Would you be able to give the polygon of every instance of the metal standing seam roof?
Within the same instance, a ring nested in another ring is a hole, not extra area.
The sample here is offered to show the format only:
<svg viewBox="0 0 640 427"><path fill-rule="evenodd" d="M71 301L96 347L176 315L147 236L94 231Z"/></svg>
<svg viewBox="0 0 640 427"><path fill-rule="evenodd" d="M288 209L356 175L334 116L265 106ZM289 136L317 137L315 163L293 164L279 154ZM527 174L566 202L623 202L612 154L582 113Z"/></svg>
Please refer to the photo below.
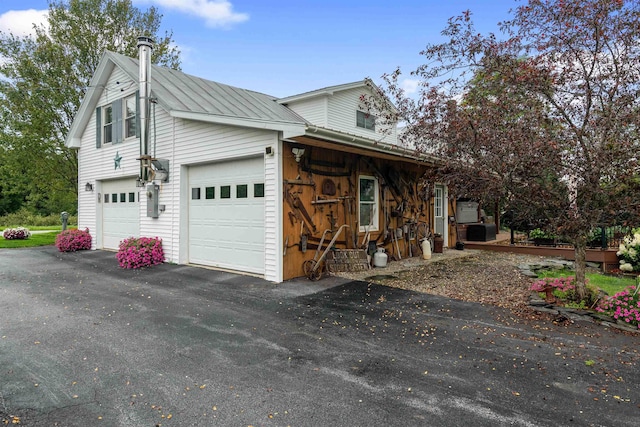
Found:
<svg viewBox="0 0 640 427"><path fill-rule="evenodd" d="M170 111L175 111L264 121L303 124L307 123L303 118L285 106L278 103L277 98L268 95L215 82L187 74L179 71L153 65L151 71L151 86L152 96L157 98L159 104ZM107 52L108 57L118 66L122 68L134 81L138 81L138 59L111 52Z"/></svg>
<svg viewBox="0 0 640 427"><path fill-rule="evenodd" d="M348 89L374 83L367 80L329 87L281 99L261 93L215 82L187 74L180 71L152 65L151 76L151 91L160 106L173 115L198 120L198 116L213 118L217 120L204 120L243 126L256 122L259 128L282 130L291 137L300 136L310 131L310 136L323 136L334 142L349 146L355 146L374 152L382 152L400 157L409 157L419 160L432 162L433 158L425 159L413 153L409 153L407 149L334 130L326 129L312 124L283 104L293 100L313 97L320 94ZM99 92L95 90L88 92L73 123L65 142L68 147L80 149L82 132L90 117L90 111L98 100ZM101 80L109 62L123 70L133 82L137 82L139 77L138 59L108 51L104 55L92 83L96 87L100 87Z"/></svg>

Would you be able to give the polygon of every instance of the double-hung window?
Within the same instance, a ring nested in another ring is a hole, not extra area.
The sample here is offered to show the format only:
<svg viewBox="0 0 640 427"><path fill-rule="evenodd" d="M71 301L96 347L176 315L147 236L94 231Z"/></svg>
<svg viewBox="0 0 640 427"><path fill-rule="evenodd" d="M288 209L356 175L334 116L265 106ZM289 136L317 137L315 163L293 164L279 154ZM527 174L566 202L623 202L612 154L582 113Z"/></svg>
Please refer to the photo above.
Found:
<svg viewBox="0 0 640 427"><path fill-rule="evenodd" d="M110 105L103 107L103 129L102 131L103 143L109 143L113 142L113 107Z"/></svg>
<svg viewBox="0 0 640 427"><path fill-rule="evenodd" d="M375 116L365 112L361 111L356 111L356 123L357 127L375 131Z"/></svg>
<svg viewBox="0 0 640 427"><path fill-rule="evenodd" d="M359 202L358 206L359 212L359 232L374 231L378 231L378 196L379 192L378 187L378 181L375 177L363 175L359 177Z"/></svg>
<svg viewBox="0 0 640 427"><path fill-rule="evenodd" d="M136 136L136 96L130 96L124 100L124 104L125 120L124 119L125 127L125 138L130 138Z"/></svg>
<svg viewBox="0 0 640 427"><path fill-rule="evenodd" d="M136 137L138 125L137 108L137 95L135 94L128 97L115 100L109 104L96 108L96 148L98 148L103 144L107 144L111 143L115 144L123 142L124 140Z"/></svg>

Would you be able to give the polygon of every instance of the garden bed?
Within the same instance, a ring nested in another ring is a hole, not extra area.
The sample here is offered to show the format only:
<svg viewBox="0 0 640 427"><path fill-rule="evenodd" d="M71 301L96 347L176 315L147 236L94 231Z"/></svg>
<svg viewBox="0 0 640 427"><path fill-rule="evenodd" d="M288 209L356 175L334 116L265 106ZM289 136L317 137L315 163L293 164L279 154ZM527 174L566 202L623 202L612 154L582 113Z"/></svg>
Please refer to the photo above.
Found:
<svg viewBox="0 0 640 427"><path fill-rule="evenodd" d="M509 252L493 252L466 249L462 251L446 250L443 258L422 264L417 261L410 266L399 268L382 268L371 270L367 275L341 274L337 275L403 289L442 296L466 301L499 306L511 310L512 316L500 318L509 323L531 322L538 327L549 327L578 319L590 322L596 322L622 330L638 332L618 324L614 319L595 312L584 310L554 306L546 303L538 296L532 297L530 289L532 277L537 277L530 266L546 267L553 265L560 269L572 265L572 263L558 258L549 258L526 254L516 254ZM456 254L454 258L445 257L448 254ZM403 263L389 263L394 265Z"/></svg>
<svg viewBox="0 0 640 427"><path fill-rule="evenodd" d="M640 330L610 316L591 310L581 309L561 306L548 303L539 296L537 292L532 292L530 297L529 304L534 310L538 312L551 314L560 318L565 318L572 321L578 320L598 323L606 327L610 327L629 332L640 334Z"/></svg>

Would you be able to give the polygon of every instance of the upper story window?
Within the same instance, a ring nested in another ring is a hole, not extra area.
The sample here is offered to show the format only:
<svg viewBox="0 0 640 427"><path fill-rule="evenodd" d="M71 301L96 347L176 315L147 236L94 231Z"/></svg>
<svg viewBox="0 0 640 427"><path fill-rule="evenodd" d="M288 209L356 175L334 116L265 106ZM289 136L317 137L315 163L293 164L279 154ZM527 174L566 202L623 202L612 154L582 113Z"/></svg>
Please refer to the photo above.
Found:
<svg viewBox="0 0 640 427"><path fill-rule="evenodd" d="M113 142L113 106L107 106L103 108L103 143L109 143Z"/></svg>
<svg viewBox="0 0 640 427"><path fill-rule="evenodd" d="M357 111L356 119L356 123L357 127L359 127L371 130L375 130L375 116L365 112Z"/></svg>
<svg viewBox="0 0 640 427"><path fill-rule="evenodd" d="M134 138L137 132L137 104L136 100L137 96L135 94L128 97L116 100L106 105L96 108L96 147L98 148L103 144L111 143L115 144L123 142L125 139Z"/></svg>
<svg viewBox="0 0 640 427"><path fill-rule="evenodd" d="M128 97L124 100L125 106L124 110L125 114L125 138L136 137L136 95Z"/></svg>

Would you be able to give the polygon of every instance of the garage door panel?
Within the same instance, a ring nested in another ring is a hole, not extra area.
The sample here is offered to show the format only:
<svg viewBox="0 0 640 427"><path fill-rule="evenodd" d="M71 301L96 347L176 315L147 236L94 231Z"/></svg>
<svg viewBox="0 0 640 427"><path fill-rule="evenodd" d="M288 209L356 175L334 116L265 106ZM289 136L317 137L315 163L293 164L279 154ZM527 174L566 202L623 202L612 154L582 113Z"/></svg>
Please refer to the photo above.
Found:
<svg viewBox="0 0 640 427"><path fill-rule="evenodd" d="M102 184L102 247L108 249L118 249L119 243L126 238L139 236L139 201L138 188L136 187L134 179L123 179L125 180L104 181Z"/></svg>
<svg viewBox="0 0 640 427"><path fill-rule="evenodd" d="M265 271L263 267L264 253L263 248L252 245L240 244L234 241L221 241L211 244L209 240L198 242L192 242L189 251L197 253L189 259L192 263L255 273L261 274Z"/></svg>
<svg viewBox="0 0 640 427"><path fill-rule="evenodd" d="M264 274L264 199L261 194L257 198L254 192L254 184L264 185L264 158L253 158L201 166L191 167L189 171L189 196L191 197L189 205L189 262L194 263L260 274ZM201 198L193 199L194 189L199 187Z"/></svg>

